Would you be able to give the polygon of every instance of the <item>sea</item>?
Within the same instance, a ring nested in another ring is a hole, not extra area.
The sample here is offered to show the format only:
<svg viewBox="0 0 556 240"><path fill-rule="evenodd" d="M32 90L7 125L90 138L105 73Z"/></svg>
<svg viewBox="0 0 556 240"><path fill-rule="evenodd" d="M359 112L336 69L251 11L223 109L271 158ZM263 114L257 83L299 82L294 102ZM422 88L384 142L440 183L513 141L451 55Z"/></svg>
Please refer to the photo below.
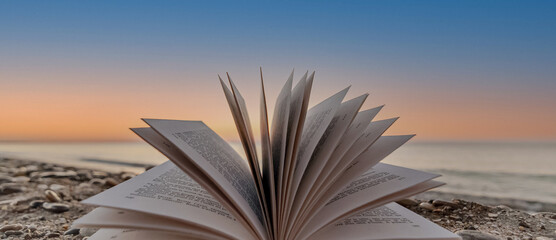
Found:
<svg viewBox="0 0 556 240"><path fill-rule="evenodd" d="M441 192L495 198L506 198L556 204L556 141L534 142L415 142L407 143L386 158L383 162L400 166L441 174L440 180L447 184L435 190ZM168 160L148 144L140 142L98 142L96 143L0 143L0 157L6 157L32 160L118 172L123 171L141 172L148 166L156 165ZM230 144L241 154L241 143L234 142Z"/></svg>

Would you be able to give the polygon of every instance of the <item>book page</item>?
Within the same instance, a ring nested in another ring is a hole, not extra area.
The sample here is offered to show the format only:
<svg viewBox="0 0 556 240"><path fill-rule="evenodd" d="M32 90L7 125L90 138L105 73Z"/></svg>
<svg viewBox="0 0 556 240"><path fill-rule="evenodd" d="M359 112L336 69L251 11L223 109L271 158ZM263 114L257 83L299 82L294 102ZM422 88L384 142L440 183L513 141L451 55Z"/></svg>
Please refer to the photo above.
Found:
<svg viewBox="0 0 556 240"><path fill-rule="evenodd" d="M203 236L192 235L186 235L175 233L166 232L160 231L136 230L132 229L100 229L94 234L87 239L90 240L108 240L106 239L115 240L150 240L154 239L175 240L181 240L185 239L196 240L205 240L208 238L203 238Z"/></svg>
<svg viewBox="0 0 556 240"><path fill-rule="evenodd" d="M277 216L278 219L281 203L281 197L283 185L283 177L285 162L287 138L288 122L290 111L290 106L291 92L293 77L293 72L292 72L280 92L275 103L272 125L271 126L271 139L272 159L274 167L274 175L276 186Z"/></svg>
<svg viewBox="0 0 556 240"><path fill-rule="evenodd" d="M366 94L342 103L340 107L336 112L325 132L322 136L313 153L301 180L300 185L295 195L290 217L287 229L290 229L294 222L306 197L311 189L315 184L316 179L322 170L333 151L338 144L340 139L348 128L361 106L369 94Z"/></svg>
<svg viewBox="0 0 556 240"><path fill-rule="evenodd" d="M153 147L159 151L169 159L187 175L200 185L214 197L216 198L218 202L224 205L234 216L238 217L238 220L248 228L253 228L252 224L248 223L244 216L241 214L227 196L222 193L218 187L180 152L175 146L170 143L151 128L147 127L148 128L132 128L131 130Z"/></svg>
<svg viewBox="0 0 556 240"><path fill-rule="evenodd" d="M375 108L359 112L354 119L350 125L348 129L344 134L338 144L333 151L332 155L329 158L321 172L315 181L315 185L311 189L304 202L302 209L306 208L307 204L311 202L310 201L315 195L321 187L323 182L327 179L331 172L337 167L338 163L344 155L350 148L356 140L363 136L367 127L370 123L372 119L376 116L383 106L380 106Z"/></svg>
<svg viewBox="0 0 556 240"><path fill-rule="evenodd" d="M129 210L161 216L188 223L197 225L224 235L229 235L239 239L256 237L212 196L175 165L168 161L114 187L83 201L84 204Z"/></svg>
<svg viewBox="0 0 556 240"><path fill-rule="evenodd" d="M269 210L270 210L269 204L266 197L262 178L262 172L256 150L256 147L251 125L245 101L238 89L235 85L228 73L227 76L232 90L236 105L239 111L239 115L236 116L240 118L237 122L241 124L237 128L242 130L239 133L243 140L242 140L252 174L254 176L257 189L263 212L265 219L265 225L269 233L272 231L271 222Z"/></svg>
<svg viewBox="0 0 556 240"><path fill-rule="evenodd" d="M452 240L461 239L457 235L433 223L413 212L395 203L391 203L384 206L367 210L354 216L349 217L341 220L335 224L327 227L318 233L308 239L331 240L339 239L360 240L386 240L419 239L442 240Z"/></svg>
<svg viewBox="0 0 556 240"><path fill-rule="evenodd" d="M279 217L280 221L279 228L283 229L282 225L284 224L284 212L286 201L288 185L289 183L291 172L292 159L297 146L296 144L301 135L301 129L303 124L300 120L302 113L306 113L306 109L303 109L304 105L305 89L307 85L307 76L308 72L306 72L295 86L291 92L290 107L290 111L287 124L286 154L284 161L284 167L281 186L283 186L279 195L280 201L280 208Z"/></svg>
<svg viewBox="0 0 556 240"><path fill-rule="evenodd" d="M423 183L439 176L439 175L381 163L357 178L346 186L332 198L321 204L325 207L321 207L303 228L300 236L304 238L341 217L368 205L386 196L403 191L421 183Z"/></svg>
<svg viewBox="0 0 556 240"><path fill-rule="evenodd" d="M233 236L227 235L220 235L210 229L203 228L202 226L182 222L159 216L132 211L99 207L78 219L72 224L72 228L115 228L126 229L149 230L171 232L183 234L194 235L200 238L207 239L226 239L233 238Z"/></svg>
<svg viewBox="0 0 556 240"><path fill-rule="evenodd" d="M145 119L143 120L168 141L174 145L194 164L208 177L212 180L227 197L233 202L235 206L249 222L255 225L256 231L262 238L266 238L267 233L263 211L253 176L248 165L230 145L203 123L198 121L186 121L154 119Z"/></svg>
<svg viewBox="0 0 556 240"><path fill-rule="evenodd" d="M372 148L373 150L365 154L365 157L369 156L370 158L375 159L374 162L375 163L383 159L381 158L376 158L380 155L374 152L381 150L384 154L381 154L383 158L399 147L409 140L414 135L409 135L402 137L390 137L388 136L380 137L398 118L391 118L393 119L388 119L371 122L363 132L363 135L355 141L349 149L343 155L338 161L336 165L322 182L320 188L316 191L316 195L320 197L324 193L330 188L330 185L337 181L337 180L351 164L352 162L370 148L380 139L380 142ZM355 175L355 177L360 175Z"/></svg>
<svg viewBox="0 0 556 240"><path fill-rule="evenodd" d="M289 215L293 200L293 198L313 152L336 112L339 108L344 97L349 89L348 87L328 98L310 109L307 114L298 148L296 157L292 159L291 173L289 177L289 181L286 192L286 203L284 206L284 221L289 221Z"/></svg>
<svg viewBox="0 0 556 240"><path fill-rule="evenodd" d="M266 201L270 208L268 211L270 214L270 224L272 228L273 235L275 235L277 226L275 225L277 221L276 216L277 207L276 206L276 189L273 165L272 153L269 129L268 115L267 110L266 97L264 87L262 68L260 68L261 83L260 104L260 123L261 145L261 150L262 168L263 172L262 176L263 184L263 189L265 193Z"/></svg>

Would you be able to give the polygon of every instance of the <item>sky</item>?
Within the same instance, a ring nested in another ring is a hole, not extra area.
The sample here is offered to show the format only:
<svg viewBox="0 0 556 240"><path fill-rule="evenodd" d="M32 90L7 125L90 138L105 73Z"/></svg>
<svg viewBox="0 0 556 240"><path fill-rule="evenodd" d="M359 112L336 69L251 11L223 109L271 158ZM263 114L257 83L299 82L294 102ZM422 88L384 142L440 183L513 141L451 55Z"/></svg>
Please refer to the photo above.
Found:
<svg viewBox="0 0 556 240"><path fill-rule="evenodd" d="M128 128L146 125L139 118L164 118L203 121L226 139L237 140L237 133L217 77L228 72L247 101L252 123L258 130L259 67L263 68L269 108L273 108L278 92L294 68L295 82L307 71L316 71L310 105L314 105L347 86L352 86L347 99L366 93L370 94L362 109L386 104L378 119L400 117L388 134L417 134L416 141L475 140L556 140L556 1L255 1L0 1L0 141L138 141Z"/></svg>

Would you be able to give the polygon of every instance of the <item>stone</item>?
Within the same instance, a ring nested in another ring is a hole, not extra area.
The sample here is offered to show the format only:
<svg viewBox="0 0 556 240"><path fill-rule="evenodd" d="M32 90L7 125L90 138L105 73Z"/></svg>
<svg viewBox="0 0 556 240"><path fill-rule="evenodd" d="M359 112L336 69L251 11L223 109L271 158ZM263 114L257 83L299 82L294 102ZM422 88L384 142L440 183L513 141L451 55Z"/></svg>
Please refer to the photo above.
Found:
<svg viewBox="0 0 556 240"><path fill-rule="evenodd" d="M67 222L66 218L62 218L64 217L60 218L54 221L55 224L63 224L67 223Z"/></svg>
<svg viewBox="0 0 556 240"><path fill-rule="evenodd" d="M498 214L494 213L488 213L488 215L487 213L488 217L493 218L497 218L498 216Z"/></svg>
<svg viewBox="0 0 556 240"><path fill-rule="evenodd" d="M105 180L98 178L94 178L90 180L89 183L89 184L96 185L103 185L105 184Z"/></svg>
<svg viewBox="0 0 556 240"><path fill-rule="evenodd" d="M93 177L96 178L104 178L108 177L108 173L100 171L93 171L92 174Z"/></svg>
<svg viewBox="0 0 556 240"><path fill-rule="evenodd" d="M26 188L18 183L6 183L1 185L0 186L0 195L22 192L26 190Z"/></svg>
<svg viewBox="0 0 556 240"><path fill-rule="evenodd" d="M37 208L42 206L44 202L45 201L39 200L34 200L30 202L29 205L32 208Z"/></svg>
<svg viewBox="0 0 556 240"><path fill-rule="evenodd" d="M25 176L17 176L19 177L14 177L12 178L12 182L19 183L25 183L30 181L30 178Z"/></svg>
<svg viewBox="0 0 556 240"><path fill-rule="evenodd" d="M21 231L8 230L10 231L6 231L3 233L7 236L16 236L23 235L23 232Z"/></svg>
<svg viewBox="0 0 556 240"><path fill-rule="evenodd" d="M115 186L119 184L119 182L112 178L106 178L105 181L105 185L109 187L111 187Z"/></svg>
<svg viewBox="0 0 556 240"><path fill-rule="evenodd" d="M461 230L456 232L456 234L463 238L461 239L463 240L500 240L500 239L490 234L475 230Z"/></svg>
<svg viewBox="0 0 556 240"><path fill-rule="evenodd" d="M64 231L64 235L78 235L80 233L80 229L75 228L71 228L73 229L70 229L65 232Z"/></svg>
<svg viewBox="0 0 556 240"><path fill-rule="evenodd" d="M35 174L30 175L33 177L35 176L39 178L68 178L77 176L77 173L74 171L69 170L71 171L58 171L40 172L42 173L36 172L36 174Z"/></svg>
<svg viewBox="0 0 556 240"><path fill-rule="evenodd" d="M127 172L123 172L120 174L120 178L124 181L128 180L136 176L136 174Z"/></svg>
<svg viewBox="0 0 556 240"><path fill-rule="evenodd" d="M520 221L518 225L525 228L530 228L530 226L525 222L524 221Z"/></svg>
<svg viewBox="0 0 556 240"><path fill-rule="evenodd" d="M53 232L46 234L45 237L48 238L55 238L60 237L60 234L58 233Z"/></svg>
<svg viewBox="0 0 556 240"><path fill-rule="evenodd" d="M432 204L425 202L423 202L419 204L419 207L426 210L431 211L435 210L434 206Z"/></svg>
<svg viewBox="0 0 556 240"><path fill-rule="evenodd" d="M437 207L444 206L448 206L454 208L459 208L459 205L455 203L441 200L435 200L432 202L433 206Z"/></svg>
<svg viewBox="0 0 556 240"><path fill-rule="evenodd" d="M1 227L0 228L0 232L13 231L15 231L23 229L23 225L19 224L8 224L10 225L5 225Z"/></svg>
<svg viewBox="0 0 556 240"><path fill-rule="evenodd" d="M413 207L419 205L419 203L415 200L407 198L405 199L404 199L397 201L397 203L407 208L409 207Z"/></svg>
<svg viewBox="0 0 556 240"><path fill-rule="evenodd" d="M60 213L64 212L69 211L70 207L68 205L59 203L45 203L41 206L46 210L55 213Z"/></svg>
<svg viewBox="0 0 556 240"><path fill-rule="evenodd" d="M62 202L62 200L60 196L55 192L51 190L46 190L45 192L45 196L48 201L51 202Z"/></svg>
<svg viewBox="0 0 556 240"><path fill-rule="evenodd" d="M66 190L67 188L66 186L58 184L51 184L49 187L50 189L54 191L59 192Z"/></svg>

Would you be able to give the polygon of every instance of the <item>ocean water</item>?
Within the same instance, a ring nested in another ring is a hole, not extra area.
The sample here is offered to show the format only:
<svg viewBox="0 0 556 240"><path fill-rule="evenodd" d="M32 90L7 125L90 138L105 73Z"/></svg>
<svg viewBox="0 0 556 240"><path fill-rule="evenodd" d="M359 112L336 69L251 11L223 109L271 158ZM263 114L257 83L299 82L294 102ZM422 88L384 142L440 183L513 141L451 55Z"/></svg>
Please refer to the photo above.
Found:
<svg viewBox="0 0 556 240"><path fill-rule="evenodd" d="M510 198L551 203L556 203L556 142L410 142L394 152L382 162L442 174L439 180L448 183L437 191L478 196ZM101 169L112 171L133 171L138 172L144 169L143 165L150 165L163 163L167 159L146 143L0 143L0 157L9 157L34 160ZM238 152L242 151L239 143L231 143Z"/></svg>

